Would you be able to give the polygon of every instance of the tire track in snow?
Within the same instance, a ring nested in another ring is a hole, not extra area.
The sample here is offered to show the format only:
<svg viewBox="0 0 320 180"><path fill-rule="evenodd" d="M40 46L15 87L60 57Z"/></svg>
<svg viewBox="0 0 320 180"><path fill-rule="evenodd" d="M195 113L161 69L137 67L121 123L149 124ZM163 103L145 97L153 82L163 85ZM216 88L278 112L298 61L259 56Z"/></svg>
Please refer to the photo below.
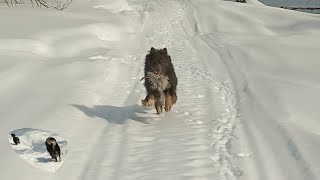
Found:
<svg viewBox="0 0 320 180"><path fill-rule="evenodd" d="M230 145L233 135L232 135L237 119L237 99L233 89L229 81L220 82L212 73L207 71L211 69L206 62L202 60L202 67L197 63L201 62L200 57L194 49L196 49L190 43L189 48L191 49L184 50L190 54L193 54L193 57L197 57L195 61L194 66L185 66L183 63L178 65L178 69L179 68L195 76L197 79L208 82L214 86L209 89L211 89L219 96L214 96L211 102L223 103L219 105L216 103L211 103L211 107L220 108L222 105L223 109L218 119L212 119L214 128L209 135L215 140L212 145L213 149L213 155L210 157L217 163L216 166L222 178L229 178L233 179L235 176L239 176L243 173L239 168L234 166L232 163L233 154L230 151L231 146ZM195 35L197 35L193 38L198 38L198 34L201 34L201 31L198 26L197 15L196 13L193 13L193 19L196 20L194 25ZM191 4L185 4L186 7L194 11ZM217 49L209 49L212 51L217 51ZM194 39L190 39L191 42Z"/></svg>
<svg viewBox="0 0 320 180"><path fill-rule="evenodd" d="M232 160L235 155L230 152L231 144L230 144L232 139L236 137L233 136L233 131L236 126L236 123L238 119L238 112L237 107L238 101L235 94L233 89L228 81L220 81L212 74L203 68L208 65L203 61L201 65L197 65L190 67L183 65L178 65L177 68L182 69L188 73L193 75L193 77L197 80L203 81L211 85L210 90L214 92L218 96L214 96L211 100L211 107L219 109L218 114L212 121L214 121L213 125L213 129L211 130L210 135L213 139L212 147L213 153L211 159L217 163L221 177L232 178L235 176L241 176L242 170L232 164ZM215 51L217 49L209 49Z"/></svg>

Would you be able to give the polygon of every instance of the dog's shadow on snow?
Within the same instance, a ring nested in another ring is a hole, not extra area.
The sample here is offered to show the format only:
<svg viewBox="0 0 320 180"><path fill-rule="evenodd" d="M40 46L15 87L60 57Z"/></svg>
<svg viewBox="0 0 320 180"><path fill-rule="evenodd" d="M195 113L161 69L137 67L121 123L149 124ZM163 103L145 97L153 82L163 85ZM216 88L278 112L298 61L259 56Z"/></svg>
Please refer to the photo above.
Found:
<svg viewBox="0 0 320 180"><path fill-rule="evenodd" d="M39 158L36 158L38 162L43 163L55 162L55 160L51 158L37 157Z"/></svg>
<svg viewBox="0 0 320 180"><path fill-rule="evenodd" d="M142 117L137 115L140 113L145 114L145 109L139 105L135 105L123 107L110 106L106 105L101 105L90 107L88 107L84 105L74 105L74 104L71 106L75 107L80 110L88 116L91 117L97 117L102 118L111 123L119 124L123 124L127 122L125 121L132 120L137 121L142 123L149 124L147 121L149 117Z"/></svg>

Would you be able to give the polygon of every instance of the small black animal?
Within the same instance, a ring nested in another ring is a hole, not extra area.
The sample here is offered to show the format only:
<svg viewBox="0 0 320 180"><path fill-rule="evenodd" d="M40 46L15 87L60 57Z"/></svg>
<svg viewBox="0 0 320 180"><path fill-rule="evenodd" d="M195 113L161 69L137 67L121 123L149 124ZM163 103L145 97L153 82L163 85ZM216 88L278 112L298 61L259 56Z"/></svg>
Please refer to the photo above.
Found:
<svg viewBox="0 0 320 180"><path fill-rule="evenodd" d="M163 104L166 112L170 111L172 107L177 101L177 96L176 91L178 82L170 56L169 56L166 48L162 49L156 49L152 47L150 51L146 56L145 60L144 75L145 83L144 83L147 93L147 95L144 100L141 100L143 106L149 107L154 105L158 114L161 114L163 109Z"/></svg>
<svg viewBox="0 0 320 180"><path fill-rule="evenodd" d="M60 148L58 144L55 139L56 138L50 137L49 136L46 140L45 144L47 149L47 150L52 158L55 159L55 163L56 162L58 161L58 157L59 157L59 161L61 161L60 153L61 154Z"/></svg>
<svg viewBox="0 0 320 180"><path fill-rule="evenodd" d="M15 134L11 134L12 138L13 136L13 141L15 144L16 145L20 144L20 139L18 137L17 138Z"/></svg>

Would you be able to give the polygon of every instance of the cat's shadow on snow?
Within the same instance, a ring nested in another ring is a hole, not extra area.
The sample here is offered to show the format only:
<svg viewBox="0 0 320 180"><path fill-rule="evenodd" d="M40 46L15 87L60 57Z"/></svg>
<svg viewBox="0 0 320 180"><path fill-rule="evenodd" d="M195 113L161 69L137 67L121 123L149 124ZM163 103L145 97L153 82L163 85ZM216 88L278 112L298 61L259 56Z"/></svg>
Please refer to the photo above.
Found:
<svg viewBox="0 0 320 180"><path fill-rule="evenodd" d="M73 106L80 110L88 116L91 117L99 117L104 119L111 123L120 124L124 124L127 120L132 120L140 122L147 124L149 124L147 121L148 117L139 117L137 113L141 113L145 114L146 113L143 107L139 106L140 105L135 105L123 107L119 107L106 105L101 105L90 107L88 107L84 105L77 105L73 104L72 106Z"/></svg>

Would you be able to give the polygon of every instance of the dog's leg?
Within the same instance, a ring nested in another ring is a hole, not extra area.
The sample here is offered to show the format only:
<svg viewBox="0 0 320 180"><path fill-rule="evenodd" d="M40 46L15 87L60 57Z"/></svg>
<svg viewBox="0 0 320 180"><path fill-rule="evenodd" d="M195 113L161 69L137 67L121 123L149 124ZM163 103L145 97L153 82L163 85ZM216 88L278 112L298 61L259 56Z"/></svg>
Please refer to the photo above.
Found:
<svg viewBox="0 0 320 180"><path fill-rule="evenodd" d="M144 106L146 109L147 105L148 96L146 96L145 99L141 99L141 103L143 107Z"/></svg>
<svg viewBox="0 0 320 180"><path fill-rule="evenodd" d="M54 152L50 152L50 155L52 159L55 159L55 157L53 153Z"/></svg>
<svg viewBox="0 0 320 180"><path fill-rule="evenodd" d="M153 95L147 95L145 99L143 100L141 100L142 105L146 108L149 107L153 106L155 103L155 99Z"/></svg>
<svg viewBox="0 0 320 180"><path fill-rule="evenodd" d="M176 103L177 101L177 97L176 93L173 93L171 96L172 105Z"/></svg>
<svg viewBox="0 0 320 180"><path fill-rule="evenodd" d="M167 112L171 110L173 106L177 101L177 97L175 92L174 89L170 88L172 89L167 90L165 93L165 111Z"/></svg>
<svg viewBox="0 0 320 180"><path fill-rule="evenodd" d="M167 112L171 110L173 103L172 102L172 98L170 94L168 93L166 93L165 102L165 111Z"/></svg>
<svg viewBox="0 0 320 180"><path fill-rule="evenodd" d="M160 115L162 112L163 106L161 102L157 101L155 104L155 107L158 115Z"/></svg>
<svg viewBox="0 0 320 180"><path fill-rule="evenodd" d="M162 113L163 107L163 101L162 101L160 92L156 92L155 94L154 92L155 103L155 107L158 115Z"/></svg>

